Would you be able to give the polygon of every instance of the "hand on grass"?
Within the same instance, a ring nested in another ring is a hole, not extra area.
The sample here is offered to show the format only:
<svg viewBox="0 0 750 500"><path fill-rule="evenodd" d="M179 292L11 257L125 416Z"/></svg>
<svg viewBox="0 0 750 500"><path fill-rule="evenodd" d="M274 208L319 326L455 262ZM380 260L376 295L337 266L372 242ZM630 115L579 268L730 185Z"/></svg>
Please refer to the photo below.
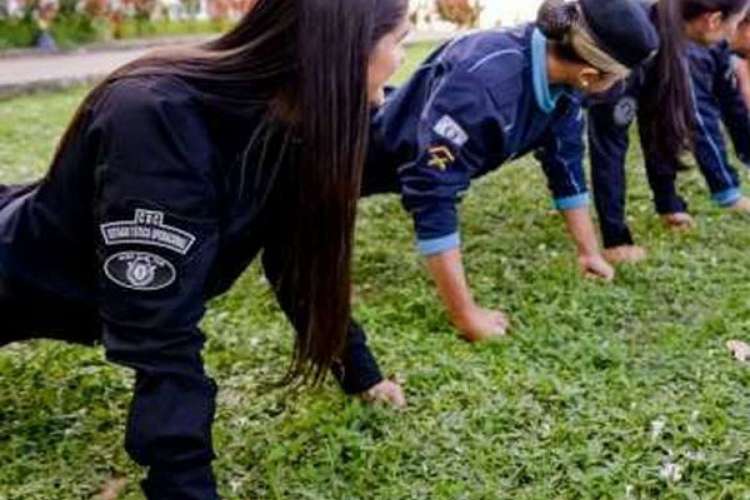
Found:
<svg viewBox="0 0 750 500"><path fill-rule="evenodd" d="M399 409L405 408L407 403L404 395L402 386L397 381L390 379L386 379L377 384L359 396L366 402L372 404L384 404Z"/></svg>
<svg viewBox="0 0 750 500"><path fill-rule="evenodd" d="M605 259L602 255L597 253L598 254L586 255L578 255L579 265L585 277L602 279L606 281L612 281L615 276L615 270Z"/></svg>
<svg viewBox="0 0 750 500"><path fill-rule="evenodd" d="M470 342L481 342L505 336L509 327L509 321L505 314L501 312L482 308L475 305L462 313L454 321L455 325L460 331L463 338Z"/></svg>

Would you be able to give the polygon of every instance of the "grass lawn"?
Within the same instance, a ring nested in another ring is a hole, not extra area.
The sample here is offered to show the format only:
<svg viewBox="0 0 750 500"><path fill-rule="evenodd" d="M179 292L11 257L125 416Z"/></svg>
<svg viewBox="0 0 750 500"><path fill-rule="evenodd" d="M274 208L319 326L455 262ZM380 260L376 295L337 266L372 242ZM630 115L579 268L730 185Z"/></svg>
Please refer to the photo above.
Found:
<svg viewBox="0 0 750 500"><path fill-rule="evenodd" d="M228 294L213 302L203 324L210 340L206 352L207 367L221 387L214 441L220 456L215 467L226 498L353 499L423 499L679 498L750 499L750 367L734 361L723 345L730 339L750 340L750 219L727 214L711 205L704 183L695 170L681 177L681 189L691 202L700 227L687 234L673 234L663 230L653 213L638 147L630 153L629 211L637 238L652 251L646 264L622 268L614 285L581 280L560 217L549 213L550 202L541 171L530 158L519 161L476 183L461 210L468 274L482 304L501 307L513 317L513 337L493 345L473 346L456 340L414 248L411 225L394 196L371 199L362 204L356 260L357 315L367 328L384 370L405 377L409 408L402 412L370 407L344 397L331 381L314 393L287 399L283 391L268 391L263 384L283 375L293 336L254 266ZM114 478L126 478L122 498L142 498L137 485L142 473L121 448L132 379L129 371L105 363L102 351L36 341L0 350L0 499L88 499ZM26 97L0 103L0 183L30 180L44 171L57 138L84 90ZM428 49L413 47L411 61L418 61ZM663 474L675 465L678 473L667 479Z"/></svg>

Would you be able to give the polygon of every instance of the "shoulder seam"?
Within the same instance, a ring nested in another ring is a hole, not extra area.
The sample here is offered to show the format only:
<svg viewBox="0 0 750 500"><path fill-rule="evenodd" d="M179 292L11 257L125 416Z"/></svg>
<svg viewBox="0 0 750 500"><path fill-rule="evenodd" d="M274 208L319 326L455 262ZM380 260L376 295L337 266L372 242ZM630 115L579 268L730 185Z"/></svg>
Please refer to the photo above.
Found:
<svg viewBox="0 0 750 500"><path fill-rule="evenodd" d="M523 54L520 50L516 49L504 49L489 54L485 56L471 66L468 70L469 73L473 73L480 69L484 65L493 59L505 55L512 55L510 54L521 56L523 59Z"/></svg>

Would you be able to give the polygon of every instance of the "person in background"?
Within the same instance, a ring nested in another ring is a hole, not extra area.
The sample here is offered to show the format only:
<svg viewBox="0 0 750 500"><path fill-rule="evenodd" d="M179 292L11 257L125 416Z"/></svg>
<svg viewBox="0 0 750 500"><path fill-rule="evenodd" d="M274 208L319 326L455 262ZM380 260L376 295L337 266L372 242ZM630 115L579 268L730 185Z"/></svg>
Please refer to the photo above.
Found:
<svg viewBox="0 0 750 500"><path fill-rule="evenodd" d="M750 54L750 21L747 17L740 25L736 34L731 43L731 48L733 52L734 65L738 81L738 85L741 92L747 108L750 109L750 64L747 59Z"/></svg>
<svg viewBox="0 0 750 500"><path fill-rule="evenodd" d="M740 176L730 161L722 128L723 123L734 145L736 156L744 166L750 166L750 114L743 98L737 73L737 64L740 59L734 52L734 41L747 37L750 25L746 20L741 23L732 43L724 42L708 47L690 43L687 50L696 114L696 126L693 142L695 158L707 183L713 199L719 206L746 213L750 211L750 199L742 194ZM667 170L666 166L659 166L660 170Z"/></svg>
<svg viewBox="0 0 750 500"><path fill-rule="evenodd" d="M633 73L624 87L591 99L588 109L588 131L595 202L607 258L611 263L640 261L646 257L646 249L635 244L625 217L626 184L625 173L626 154L629 146L629 127L636 117L649 181L657 211L668 226L675 228L691 227L695 222L687 212L687 203L676 193L675 180L680 155L695 147L697 156L706 158L716 153L705 149L711 141L701 139L699 126L700 116L696 114L695 84L688 71L688 43L707 47L732 38L739 24L747 14L749 0L660 0L654 4L641 3L658 31L662 45L654 61ZM725 184L715 183L717 203L743 210L747 203L727 177ZM722 175L720 162L714 162L717 170L708 173L717 177Z"/></svg>

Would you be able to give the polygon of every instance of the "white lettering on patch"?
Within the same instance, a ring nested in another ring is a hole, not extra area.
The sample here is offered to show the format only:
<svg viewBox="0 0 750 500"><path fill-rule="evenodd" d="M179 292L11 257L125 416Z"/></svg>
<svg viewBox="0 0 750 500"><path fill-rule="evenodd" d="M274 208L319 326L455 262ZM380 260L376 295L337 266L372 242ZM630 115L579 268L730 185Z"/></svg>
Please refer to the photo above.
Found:
<svg viewBox="0 0 750 500"><path fill-rule="evenodd" d="M437 123L433 129L436 134L448 140L458 147L463 147L468 142L469 136L457 122L450 115L444 115Z"/></svg>
<svg viewBox="0 0 750 500"><path fill-rule="evenodd" d="M196 240L195 236L189 232L164 224L164 213L159 211L153 211L136 208L133 220L127 221L119 221L102 224L100 228L106 245L137 244L149 246L156 246L172 250L185 256Z"/></svg>

